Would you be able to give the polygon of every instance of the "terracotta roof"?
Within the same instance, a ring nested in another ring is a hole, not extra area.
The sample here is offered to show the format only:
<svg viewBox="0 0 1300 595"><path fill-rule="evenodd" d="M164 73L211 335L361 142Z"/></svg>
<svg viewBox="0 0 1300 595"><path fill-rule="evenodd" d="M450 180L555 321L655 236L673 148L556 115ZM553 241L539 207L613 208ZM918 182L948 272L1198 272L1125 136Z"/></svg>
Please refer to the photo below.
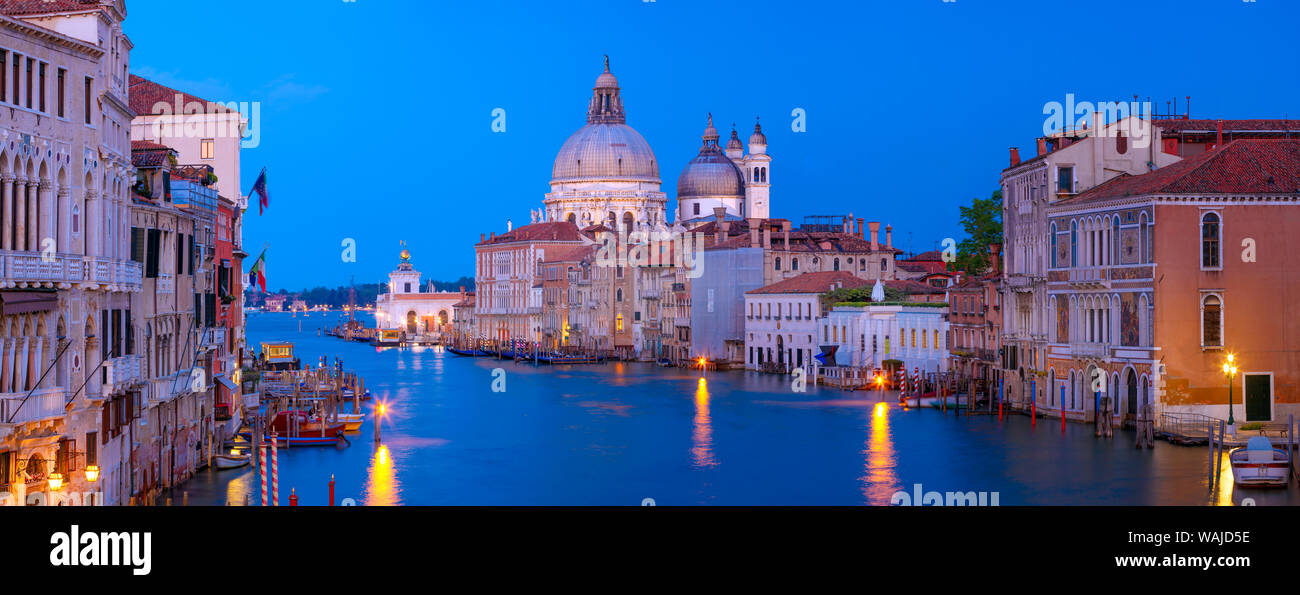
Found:
<svg viewBox="0 0 1300 595"><path fill-rule="evenodd" d="M856 235L839 232L812 232L791 230L790 235L790 252L825 253L872 253L870 241L861 238ZM732 235L715 245L709 237L705 239L706 250L746 248L750 246L750 236L748 232ZM784 250L784 232L772 232L769 249ZM898 248L889 248L879 243L875 253L902 253ZM712 232L703 230L703 226L693 231L711 236ZM762 244L762 232L759 231L759 243Z"/></svg>
<svg viewBox="0 0 1300 595"><path fill-rule="evenodd" d="M923 262L943 262L942 253L937 250L932 250L917 254L911 258L901 261L900 264L906 263Z"/></svg>
<svg viewBox="0 0 1300 595"><path fill-rule="evenodd" d="M1224 131L1266 131L1289 130L1300 133L1300 120L1284 119L1227 119L1223 120L1209 119L1193 119L1187 120L1169 119L1155 122L1155 125L1167 132L1196 131L1217 132L1220 121Z"/></svg>
<svg viewBox="0 0 1300 595"><path fill-rule="evenodd" d="M176 152L169 147L157 143L146 141L132 141L132 150L131 157L133 166L138 168L143 167L159 167L168 161L169 156Z"/></svg>
<svg viewBox="0 0 1300 595"><path fill-rule="evenodd" d="M0 14L11 16L93 11L99 9L99 0L0 0Z"/></svg>
<svg viewBox="0 0 1300 595"><path fill-rule="evenodd" d="M583 246L549 248L546 251L546 255L542 262L572 262L579 261L593 253L596 248L595 244Z"/></svg>
<svg viewBox="0 0 1300 595"><path fill-rule="evenodd" d="M235 111L218 104L209 105L208 101L190 94L167 87L131 73L129 80L129 87L128 91L130 108L141 116L154 114L154 106L161 102L171 106L175 110L176 95L182 95L182 106L192 103L199 103L204 105L205 113L231 113Z"/></svg>
<svg viewBox="0 0 1300 595"><path fill-rule="evenodd" d="M807 293L819 294L840 288L854 289L874 285L874 282L859 278L846 271L829 271L823 272L804 273L798 276L746 292L748 294L774 294Z"/></svg>
<svg viewBox="0 0 1300 595"><path fill-rule="evenodd" d="M1119 197L1149 194L1267 194L1300 193L1300 140L1267 139L1241 139L1143 175L1122 175L1057 204L1074 204Z"/></svg>
<svg viewBox="0 0 1300 595"><path fill-rule="evenodd" d="M581 236L575 224L565 221L535 223L519 227L507 233L481 241L477 245L486 245L530 241L558 241L577 242L581 240Z"/></svg>

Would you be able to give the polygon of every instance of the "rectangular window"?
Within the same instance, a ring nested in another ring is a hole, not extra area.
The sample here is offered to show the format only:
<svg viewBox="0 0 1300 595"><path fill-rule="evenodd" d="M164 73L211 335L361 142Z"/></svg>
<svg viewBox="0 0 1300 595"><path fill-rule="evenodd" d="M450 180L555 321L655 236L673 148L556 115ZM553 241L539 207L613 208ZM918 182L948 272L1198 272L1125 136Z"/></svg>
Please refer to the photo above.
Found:
<svg viewBox="0 0 1300 595"><path fill-rule="evenodd" d="M1202 307L1202 347L1222 347L1222 302L1216 295L1209 295L1203 298Z"/></svg>
<svg viewBox="0 0 1300 595"><path fill-rule="evenodd" d="M146 278L158 278L161 245L161 234L160 230L154 229L148 229L146 235L145 259L144 264Z"/></svg>
<svg viewBox="0 0 1300 595"><path fill-rule="evenodd" d="M46 99L46 82L47 64L41 63L38 68L39 70L39 110L42 112L47 112Z"/></svg>
<svg viewBox="0 0 1300 595"><path fill-rule="evenodd" d="M57 72L56 79L57 89L56 94L57 116L61 118L66 117L65 113L66 97L66 85L67 73L66 69L59 68Z"/></svg>
<svg viewBox="0 0 1300 595"><path fill-rule="evenodd" d="M97 432L88 432L86 435L86 465L98 465L97 456L97 449L98 445L96 440L97 436Z"/></svg>
<svg viewBox="0 0 1300 595"><path fill-rule="evenodd" d="M0 50L0 102L4 102L7 101L7 71L6 67L8 58L8 52L4 50ZM3 482L3 478L0 478L0 482Z"/></svg>
<svg viewBox="0 0 1300 595"><path fill-rule="evenodd" d="M33 76L35 61L33 58L26 58L26 85L25 104L28 109L33 108Z"/></svg>
<svg viewBox="0 0 1300 595"><path fill-rule="evenodd" d="M214 159L215 147L215 139L203 139L201 142L201 159L207 160Z"/></svg>
<svg viewBox="0 0 1300 595"><path fill-rule="evenodd" d="M91 107L93 79L90 77L85 77L84 82L84 116L85 124L88 125L92 124L92 105Z"/></svg>
<svg viewBox="0 0 1300 595"><path fill-rule="evenodd" d="M1058 192L1065 193L1074 193L1073 176L1073 167L1058 167Z"/></svg>
<svg viewBox="0 0 1300 595"><path fill-rule="evenodd" d="M20 88L21 63L22 59L20 55L14 53L12 67L12 104L19 105L21 101Z"/></svg>

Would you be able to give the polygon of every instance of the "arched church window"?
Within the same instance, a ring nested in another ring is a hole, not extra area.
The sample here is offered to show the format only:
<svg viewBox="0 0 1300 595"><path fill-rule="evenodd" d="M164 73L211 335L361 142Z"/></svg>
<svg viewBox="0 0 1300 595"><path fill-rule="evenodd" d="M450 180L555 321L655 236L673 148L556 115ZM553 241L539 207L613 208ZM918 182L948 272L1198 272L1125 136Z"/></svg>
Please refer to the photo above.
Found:
<svg viewBox="0 0 1300 595"><path fill-rule="evenodd" d="M799 270L799 260L796 258L792 258L791 263L791 271L795 271Z"/></svg>
<svg viewBox="0 0 1300 595"><path fill-rule="evenodd" d="M761 169L761 182L766 182L767 180L767 171L765 167Z"/></svg>
<svg viewBox="0 0 1300 595"><path fill-rule="evenodd" d="M774 260L774 270L779 271L781 270L781 261L780 257L776 257Z"/></svg>

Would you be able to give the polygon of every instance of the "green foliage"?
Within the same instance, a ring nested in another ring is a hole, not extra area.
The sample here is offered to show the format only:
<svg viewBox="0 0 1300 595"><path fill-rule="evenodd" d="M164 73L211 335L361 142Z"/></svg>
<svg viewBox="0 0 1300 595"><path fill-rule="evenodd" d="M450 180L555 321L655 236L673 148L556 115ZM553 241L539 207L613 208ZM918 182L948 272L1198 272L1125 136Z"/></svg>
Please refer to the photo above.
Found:
<svg viewBox="0 0 1300 595"><path fill-rule="evenodd" d="M837 289L821 295L823 310L833 304L854 303L862 303L861 305L871 301L872 286L851 289L845 288ZM907 293L901 290L884 286L885 301L902 301L907 299Z"/></svg>
<svg viewBox="0 0 1300 595"><path fill-rule="evenodd" d="M350 286L342 286L335 288L317 287L293 293L282 288L273 293L280 295L295 297L303 300L310 306L326 305L332 308L340 308L348 304ZM383 286L376 283L356 284L356 302L358 306L373 305ZM437 291L458 291L462 285L469 291L474 291L474 281L472 277L463 277L453 281L432 281ZM260 305L265 297L250 288L246 296L246 303L251 306Z"/></svg>
<svg viewBox="0 0 1300 595"><path fill-rule="evenodd" d="M1002 191L996 189L988 199L973 198L971 205L959 207L961 224L967 235L957 246L958 251L956 261L949 266L953 270L963 270L970 274L977 275L982 274L989 269L989 259L988 250L990 244L1002 242L1002 223L1001 219Z"/></svg>

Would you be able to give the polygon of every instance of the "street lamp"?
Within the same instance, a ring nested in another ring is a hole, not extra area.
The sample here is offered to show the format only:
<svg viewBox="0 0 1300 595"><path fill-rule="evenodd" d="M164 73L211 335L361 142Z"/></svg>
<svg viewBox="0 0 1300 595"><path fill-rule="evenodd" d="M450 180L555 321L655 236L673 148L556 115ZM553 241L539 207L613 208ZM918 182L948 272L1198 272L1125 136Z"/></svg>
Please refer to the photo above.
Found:
<svg viewBox="0 0 1300 595"><path fill-rule="evenodd" d="M1229 353L1222 367L1223 372L1227 376L1228 386L1229 417L1227 422L1229 427L1235 430L1234 425L1232 390L1233 379L1239 370L1234 363L1235 358L1233 354Z"/></svg>
<svg viewBox="0 0 1300 595"><path fill-rule="evenodd" d="M98 465L87 465L84 471L85 477L88 482L93 483L97 481L99 476L100 471Z"/></svg>

